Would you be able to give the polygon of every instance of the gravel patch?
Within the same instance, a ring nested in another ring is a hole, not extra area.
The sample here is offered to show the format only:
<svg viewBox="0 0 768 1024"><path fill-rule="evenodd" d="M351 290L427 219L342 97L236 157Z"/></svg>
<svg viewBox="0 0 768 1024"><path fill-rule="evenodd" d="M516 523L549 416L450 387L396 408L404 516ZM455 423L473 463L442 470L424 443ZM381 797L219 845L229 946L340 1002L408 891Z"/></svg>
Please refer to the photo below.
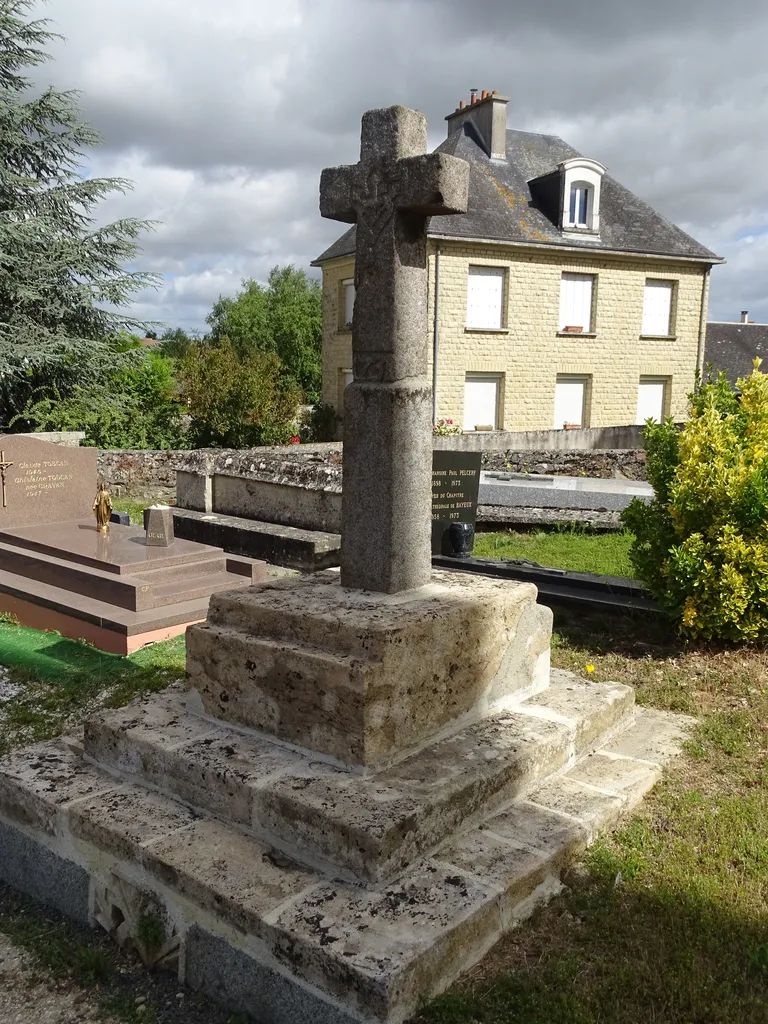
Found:
<svg viewBox="0 0 768 1024"><path fill-rule="evenodd" d="M7 937L0 933L0 1020L5 1024L98 1024L117 1024L115 1018L104 1015L95 1001L86 991L67 982L58 982L37 967L33 956L13 945Z"/></svg>

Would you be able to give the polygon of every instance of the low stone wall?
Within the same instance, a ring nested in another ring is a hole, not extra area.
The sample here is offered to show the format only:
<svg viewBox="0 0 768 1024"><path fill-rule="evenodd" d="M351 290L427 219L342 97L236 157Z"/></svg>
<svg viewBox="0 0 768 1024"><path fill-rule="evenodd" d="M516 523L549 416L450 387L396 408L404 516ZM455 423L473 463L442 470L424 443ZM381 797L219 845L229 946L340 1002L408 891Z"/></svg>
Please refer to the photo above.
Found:
<svg viewBox="0 0 768 1024"><path fill-rule="evenodd" d="M37 432L20 434L14 436L22 436L57 444L67 447L79 447L85 438L85 431L52 431L50 432ZM0 434L3 430L0 426Z"/></svg>
<svg viewBox="0 0 768 1024"><path fill-rule="evenodd" d="M547 450L530 451L507 450L483 452L482 465L484 470L554 476L558 475L624 479L643 481L647 479L646 455L644 451L632 450L558 451Z"/></svg>
<svg viewBox="0 0 768 1024"><path fill-rule="evenodd" d="M151 502L159 501L168 502L176 497L176 470L182 459L190 453L181 451L107 450L103 450L99 452L98 465L99 477L103 479L109 491L117 497L128 497Z"/></svg>
<svg viewBox="0 0 768 1024"><path fill-rule="evenodd" d="M585 451L615 449L625 450L643 448L642 424L612 427L549 430L520 432L498 431L478 431L459 435L439 436L434 437L434 448L443 450L478 451L484 452L514 450L531 452L546 451Z"/></svg>
<svg viewBox="0 0 768 1024"><path fill-rule="evenodd" d="M241 450L206 449L191 451L100 451L99 456L99 472L109 490L117 496L150 501L168 501L176 498L176 470L211 476L237 477L299 488L307 487L340 494L341 480L342 445L337 442L312 445L269 447ZM565 475L646 480L645 452L638 450L599 450L497 449L482 452L483 469L545 475ZM439 438L440 442L457 439Z"/></svg>

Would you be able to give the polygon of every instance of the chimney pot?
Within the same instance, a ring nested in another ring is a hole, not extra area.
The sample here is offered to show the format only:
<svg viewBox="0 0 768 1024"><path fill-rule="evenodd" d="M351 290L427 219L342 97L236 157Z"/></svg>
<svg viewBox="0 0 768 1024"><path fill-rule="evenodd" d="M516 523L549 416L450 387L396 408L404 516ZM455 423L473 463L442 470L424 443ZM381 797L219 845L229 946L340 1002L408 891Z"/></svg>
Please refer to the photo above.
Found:
<svg viewBox="0 0 768 1024"><path fill-rule="evenodd" d="M471 97L469 101L461 100L458 107L446 117L449 136L463 125L471 121L481 143L490 159L502 160L506 159L506 110L508 97L498 95L497 91L482 90L482 97L478 96L479 89L474 88L470 90Z"/></svg>
<svg viewBox="0 0 768 1024"><path fill-rule="evenodd" d="M741 312L741 322L743 323L747 323L749 322L748 315L748 311L744 310L742 311Z"/></svg>

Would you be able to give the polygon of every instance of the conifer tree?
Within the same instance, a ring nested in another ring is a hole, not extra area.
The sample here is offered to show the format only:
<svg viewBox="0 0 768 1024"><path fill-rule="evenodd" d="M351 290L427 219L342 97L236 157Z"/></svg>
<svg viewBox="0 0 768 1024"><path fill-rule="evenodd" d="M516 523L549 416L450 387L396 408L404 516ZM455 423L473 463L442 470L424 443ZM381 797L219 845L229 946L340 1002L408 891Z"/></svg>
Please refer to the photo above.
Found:
<svg viewBox="0 0 768 1024"><path fill-rule="evenodd" d="M0 0L0 423L7 423L46 385L64 395L69 386L82 386L90 375L97 375L117 357L107 341L121 331L141 326L123 311L136 291L157 283L155 276L125 268L138 253L138 236L151 225L138 219L123 219L103 227L97 224L94 211L100 201L111 193L128 191L132 185L122 178L89 178L82 172L88 150L102 142L98 132L81 120L78 93L50 87L38 90L28 73L50 59L45 46L58 37L49 30L49 21L29 17L34 0Z"/></svg>

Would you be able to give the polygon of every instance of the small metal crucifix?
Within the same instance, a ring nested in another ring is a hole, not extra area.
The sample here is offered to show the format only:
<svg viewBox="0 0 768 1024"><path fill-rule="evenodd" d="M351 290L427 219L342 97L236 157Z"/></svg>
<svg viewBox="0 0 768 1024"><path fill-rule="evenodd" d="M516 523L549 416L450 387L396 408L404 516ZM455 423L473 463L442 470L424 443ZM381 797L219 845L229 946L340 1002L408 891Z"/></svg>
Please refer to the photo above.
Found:
<svg viewBox="0 0 768 1024"><path fill-rule="evenodd" d="M15 464L9 461L6 463L4 450L0 450L0 480L2 495L2 506L3 508L7 507L6 476L6 470Z"/></svg>

